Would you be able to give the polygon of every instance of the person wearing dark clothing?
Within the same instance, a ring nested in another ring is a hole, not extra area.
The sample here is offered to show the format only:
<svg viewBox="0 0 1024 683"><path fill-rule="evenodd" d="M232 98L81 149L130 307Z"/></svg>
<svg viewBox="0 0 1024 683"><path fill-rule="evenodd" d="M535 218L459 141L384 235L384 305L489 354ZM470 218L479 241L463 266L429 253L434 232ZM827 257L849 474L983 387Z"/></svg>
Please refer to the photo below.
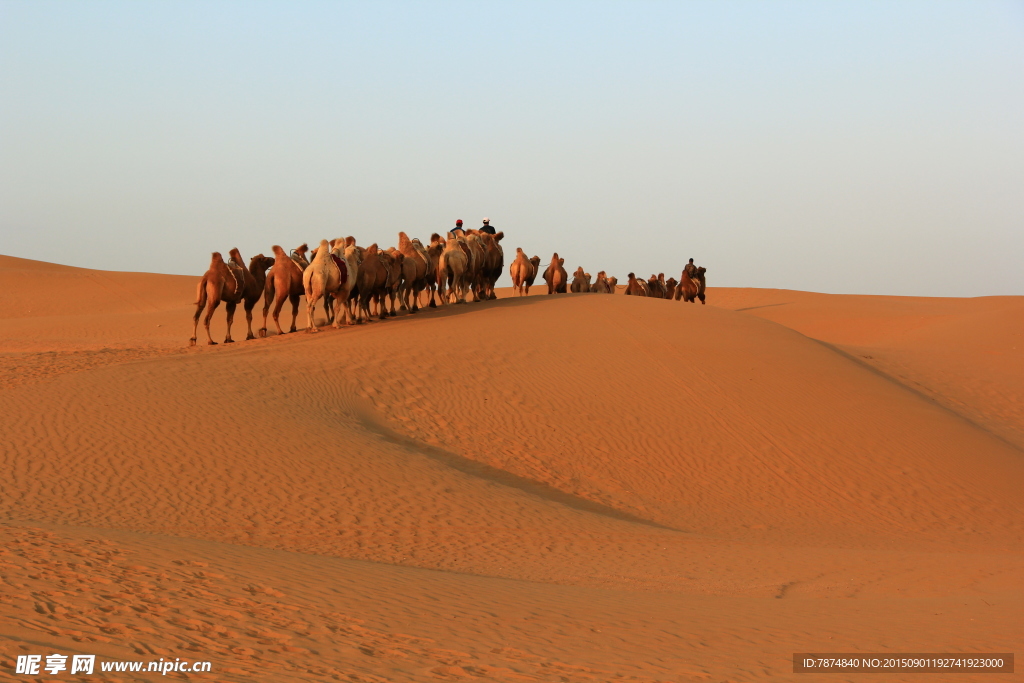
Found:
<svg viewBox="0 0 1024 683"><path fill-rule="evenodd" d="M697 268L694 264L693 258L690 258L688 263L684 267L684 272L686 276L692 279L696 277L696 272Z"/></svg>
<svg viewBox="0 0 1024 683"><path fill-rule="evenodd" d="M489 218L483 218L483 224L479 231L485 233L493 235L495 234L495 229L490 225Z"/></svg>

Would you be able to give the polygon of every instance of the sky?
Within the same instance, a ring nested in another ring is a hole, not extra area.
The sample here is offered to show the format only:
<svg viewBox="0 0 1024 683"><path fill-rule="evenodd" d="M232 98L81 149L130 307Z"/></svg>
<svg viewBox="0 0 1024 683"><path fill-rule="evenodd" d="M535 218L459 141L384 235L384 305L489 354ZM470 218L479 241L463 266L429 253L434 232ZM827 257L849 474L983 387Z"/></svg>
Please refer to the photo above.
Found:
<svg viewBox="0 0 1024 683"><path fill-rule="evenodd" d="M1024 2L488 2L0 2L0 253L90 268L201 275L213 252L239 247L244 257L345 235L390 247L401 230L425 240L461 218L472 228L486 215L505 236L506 269L518 246L547 262L556 250L571 271L676 275L689 257L707 268L708 284L870 294L961 296L1024 294Z"/></svg>

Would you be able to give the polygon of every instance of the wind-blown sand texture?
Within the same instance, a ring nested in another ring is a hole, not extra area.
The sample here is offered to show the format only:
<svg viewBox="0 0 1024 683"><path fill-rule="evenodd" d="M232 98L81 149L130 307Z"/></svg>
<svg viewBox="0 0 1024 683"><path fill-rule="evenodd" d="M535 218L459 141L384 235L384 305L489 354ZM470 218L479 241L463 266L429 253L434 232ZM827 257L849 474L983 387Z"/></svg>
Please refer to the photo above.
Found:
<svg viewBox="0 0 1024 683"><path fill-rule="evenodd" d="M450 307L351 328L186 349L197 277L92 271L0 256L0 412L3 416L0 547L0 677L10 675L18 653L93 653L116 659L188 658L213 660L213 674L192 674L190 680L808 681L791 672L793 652L1008 652L1024 636L1024 296L969 299L845 296L774 290L708 288L708 306L624 296L543 295ZM943 680L1009 680L991 673ZM223 338L224 311L217 311L213 338Z"/></svg>

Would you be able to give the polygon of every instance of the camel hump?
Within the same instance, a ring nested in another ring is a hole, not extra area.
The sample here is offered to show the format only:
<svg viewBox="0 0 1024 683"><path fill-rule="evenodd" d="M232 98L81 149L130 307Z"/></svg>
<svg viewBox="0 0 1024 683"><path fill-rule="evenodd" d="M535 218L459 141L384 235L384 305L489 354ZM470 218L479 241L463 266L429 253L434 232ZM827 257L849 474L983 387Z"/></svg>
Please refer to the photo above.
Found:
<svg viewBox="0 0 1024 683"><path fill-rule="evenodd" d="M232 261L233 261L239 264L243 263L243 259L238 249L236 248L232 248L229 253Z"/></svg>
<svg viewBox="0 0 1024 683"><path fill-rule="evenodd" d="M375 242L366 249L365 256L374 255L378 253L378 246Z"/></svg>
<svg viewBox="0 0 1024 683"><path fill-rule="evenodd" d="M275 256L287 256L283 249L280 245L273 245L272 250Z"/></svg>
<svg viewBox="0 0 1024 683"><path fill-rule="evenodd" d="M499 241L499 242L503 239L504 235L503 231L498 232L492 236L495 241Z"/></svg>
<svg viewBox="0 0 1024 683"><path fill-rule="evenodd" d="M223 264L224 262L221 252L213 252L211 255L211 267L217 264Z"/></svg>
<svg viewBox="0 0 1024 683"><path fill-rule="evenodd" d="M517 247L517 255L519 254L523 254L525 255L522 249Z"/></svg>

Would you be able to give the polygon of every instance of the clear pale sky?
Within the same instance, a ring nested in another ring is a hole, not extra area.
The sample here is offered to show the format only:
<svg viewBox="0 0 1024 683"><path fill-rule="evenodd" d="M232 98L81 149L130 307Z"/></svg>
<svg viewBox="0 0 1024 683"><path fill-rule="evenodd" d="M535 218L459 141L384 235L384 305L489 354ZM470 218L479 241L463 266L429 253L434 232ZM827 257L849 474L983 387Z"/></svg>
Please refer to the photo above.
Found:
<svg viewBox="0 0 1024 683"><path fill-rule="evenodd" d="M676 274L689 256L708 268L709 285L776 287L843 293L950 295L1024 294L1024 2L666 2L574 3L8 2L0 0L0 253L86 267L200 275L213 251L239 247L246 258L272 247L353 234L363 244L395 245L399 229L424 239L462 219L472 228L486 215L505 236L506 262L518 246L547 260L556 249L571 270Z"/></svg>

